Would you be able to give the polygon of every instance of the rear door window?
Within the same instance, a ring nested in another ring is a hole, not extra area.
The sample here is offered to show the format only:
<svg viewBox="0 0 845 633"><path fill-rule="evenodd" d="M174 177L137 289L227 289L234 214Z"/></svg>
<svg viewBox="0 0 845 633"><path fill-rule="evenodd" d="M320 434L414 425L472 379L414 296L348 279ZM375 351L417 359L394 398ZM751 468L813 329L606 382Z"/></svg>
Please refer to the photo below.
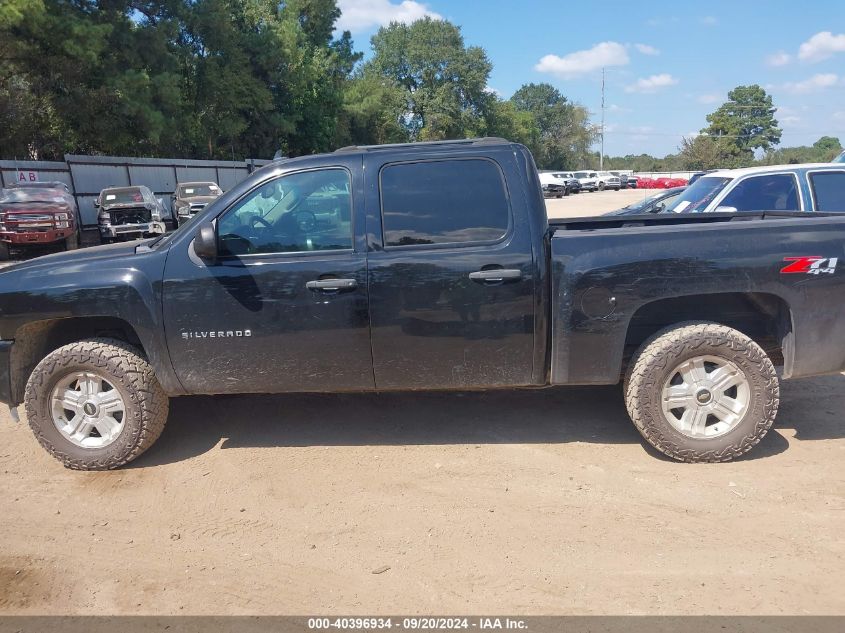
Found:
<svg viewBox="0 0 845 633"><path fill-rule="evenodd" d="M832 171L828 172L818 172L810 174L810 179L812 187L816 211L839 212L845 212L845 172L839 171Z"/></svg>
<svg viewBox="0 0 845 633"><path fill-rule="evenodd" d="M734 207L738 212L751 211L801 211L797 179L793 174L768 174L746 178L739 182L733 190L729 192L721 203L719 207Z"/></svg>
<svg viewBox="0 0 845 633"><path fill-rule="evenodd" d="M510 223L510 209L502 172L496 163L485 159L454 159L386 165L381 172L381 197L385 246L392 247L423 245L488 243L498 241L507 234Z"/></svg>

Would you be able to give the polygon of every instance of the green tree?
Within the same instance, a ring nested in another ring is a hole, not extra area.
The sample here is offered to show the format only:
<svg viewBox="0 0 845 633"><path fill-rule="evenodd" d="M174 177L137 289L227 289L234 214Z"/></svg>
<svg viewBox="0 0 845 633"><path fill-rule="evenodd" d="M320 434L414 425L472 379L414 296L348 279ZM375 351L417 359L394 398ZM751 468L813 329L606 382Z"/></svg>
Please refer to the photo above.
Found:
<svg viewBox="0 0 845 633"><path fill-rule="evenodd" d="M679 158L681 169L688 170L707 170L725 167L731 156L731 148L725 146L725 141L712 137L700 135L693 138L683 138L679 150Z"/></svg>
<svg viewBox="0 0 845 633"><path fill-rule="evenodd" d="M475 133L483 127L483 112L492 96L485 91L492 66L483 48L465 45L460 28L444 20L435 20L427 17L409 24L393 23L380 29L371 40L373 56L364 66L363 72L381 77L387 84L400 88L404 101L401 110L392 114L406 129L411 140L433 140L464 137Z"/></svg>
<svg viewBox="0 0 845 633"><path fill-rule="evenodd" d="M572 169L586 167L590 157L590 148L596 137L596 130L589 122L588 112L581 106L570 102L555 88L548 83L535 84L525 84L512 96L510 101L518 111L530 113L534 119L538 134L536 145L531 147L538 165L541 169Z"/></svg>
<svg viewBox="0 0 845 633"><path fill-rule="evenodd" d="M737 164L750 164L753 160L755 150L768 151L780 143L782 132L774 115L776 111L770 95L758 84L746 86L739 86L728 93L728 101L706 117L709 126L701 130L702 133L713 137L722 137L734 160Z"/></svg>

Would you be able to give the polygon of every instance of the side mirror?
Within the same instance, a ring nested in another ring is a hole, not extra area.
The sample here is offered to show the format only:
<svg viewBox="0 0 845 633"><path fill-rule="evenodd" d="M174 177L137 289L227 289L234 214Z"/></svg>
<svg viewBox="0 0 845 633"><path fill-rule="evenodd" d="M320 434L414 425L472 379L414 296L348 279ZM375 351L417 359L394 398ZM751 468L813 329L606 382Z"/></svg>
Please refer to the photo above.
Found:
<svg viewBox="0 0 845 633"><path fill-rule="evenodd" d="M210 222L204 222L198 229L195 235L194 242L194 252L201 258L211 263L216 262L218 253L217 248L217 239L214 225Z"/></svg>
<svg viewBox="0 0 845 633"><path fill-rule="evenodd" d="M665 204L661 202L661 203L656 204L652 212L655 213L663 213L665 210Z"/></svg>

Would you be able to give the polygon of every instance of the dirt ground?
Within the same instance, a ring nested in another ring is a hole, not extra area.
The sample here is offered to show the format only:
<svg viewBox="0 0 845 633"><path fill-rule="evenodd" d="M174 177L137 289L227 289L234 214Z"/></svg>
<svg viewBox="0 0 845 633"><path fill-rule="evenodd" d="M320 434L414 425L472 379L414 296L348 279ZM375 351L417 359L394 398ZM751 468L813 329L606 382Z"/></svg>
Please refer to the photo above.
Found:
<svg viewBox="0 0 845 633"><path fill-rule="evenodd" d="M185 398L173 400L168 426L158 443L131 467L111 473L68 472L40 449L25 423L13 424L4 410L0 423L6 434L0 454L0 613L9 614L841 614L845 613L845 424L845 375L785 383L778 425L746 459L724 465L684 465L665 460L644 446L626 416L619 388L600 387L487 393Z"/></svg>

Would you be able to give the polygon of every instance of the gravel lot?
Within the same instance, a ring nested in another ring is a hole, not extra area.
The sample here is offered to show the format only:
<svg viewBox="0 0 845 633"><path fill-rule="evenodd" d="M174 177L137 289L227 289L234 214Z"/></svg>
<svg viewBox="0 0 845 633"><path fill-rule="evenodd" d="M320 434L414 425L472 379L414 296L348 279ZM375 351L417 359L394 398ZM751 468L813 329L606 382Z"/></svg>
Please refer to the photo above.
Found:
<svg viewBox="0 0 845 633"><path fill-rule="evenodd" d="M644 445L625 414L620 387L454 394L308 395L174 399L167 428L158 443L129 469L84 474L65 470L41 450L25 423L13 424L4 410L0 417L5 436L0 455L0 614L808 614L845 614L845 542L842 537L845 502L845 375L784 383L777 426L748 458L725 465L682 465L663 459ZM569 217L612 210L648 194L641 191L589 193L548 201L550 216Z"/></svg>
<svg viewBox="0 0 845 633"><path fill-rule="evenodd" d="M646 190L626 189L618 191L607 190L599 192L573 194L559 199L555 198L546 199L547 214L551 218L581 217L585 216L600 215L609 211L615 210L655 194L658 190Z"/></svg>

